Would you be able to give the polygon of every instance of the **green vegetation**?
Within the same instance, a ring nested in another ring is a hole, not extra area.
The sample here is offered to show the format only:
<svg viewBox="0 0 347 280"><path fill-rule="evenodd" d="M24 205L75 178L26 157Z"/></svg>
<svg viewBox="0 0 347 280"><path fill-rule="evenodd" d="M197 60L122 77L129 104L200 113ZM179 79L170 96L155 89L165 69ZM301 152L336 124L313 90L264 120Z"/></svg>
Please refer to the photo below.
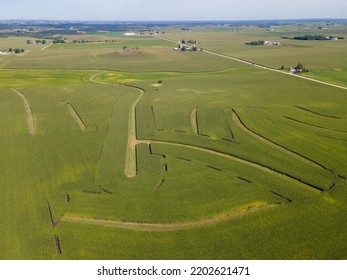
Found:
<svg viewBox="0 0 347 280"><path fill-rule="evenodd" d="M253 48L244 44L254 37L277 42L284 36L301 36L303 31L296 26L284 25L270 32L267 27L241 26L234 32L224 26L190 28L190 35L205 49L215 52L177 52L172 49L177 41L186 36L187 30L169 27L162 30L159 38L137 36L129 38L115 32L100 32L88 34L66 34L66 44L54 44L44 49L38 44L28 44L29 52L24 56L10 55L0 59L0 152L2 156L0 163L2 210L0 214L0 259L345 259L347 255L346 223L347 201L347 90L296 77L300 75L346 86L345 52L347 46L344 41L330 42L296 42L287 40L279 47ZM0 49L16 43L26 46L26 40L10 37L0 41ZM310 68L310 73L290 74L284 69L294 64L299 69ZM343 37L347 29L326 31ZM135 176L129 176L126 166L135 167ZM278 69L283 64L283 71L260 67L257 63ZM227 56L239 57L249 62L236 61ZM111 35L116 38L114 42L106 42ZM89 43L72 43L83 39Z"/></svg>
<svg viewBox="0 0 347 280"><path fill-rule="evenodd" d="M302 36L294 36L293 38L283 37L285 39L303 40L316 40L320 41L335 40L342 40L345 38L343 37L326 36L320 35L306 35Z"/></svg>

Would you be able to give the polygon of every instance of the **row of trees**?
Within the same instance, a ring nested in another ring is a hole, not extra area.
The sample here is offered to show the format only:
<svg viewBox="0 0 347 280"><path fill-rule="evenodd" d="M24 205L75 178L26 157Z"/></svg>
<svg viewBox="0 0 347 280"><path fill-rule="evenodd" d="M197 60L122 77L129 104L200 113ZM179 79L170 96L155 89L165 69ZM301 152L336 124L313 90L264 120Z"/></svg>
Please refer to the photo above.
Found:
<svg viewBox="0 0 347 280"><path fill-rule="evenodd" d="M304 35L302 36L295 36L291 38L289 37L281 37L284 39L302 40L316 40L321 41L332 40L336 38L337 39L342 40L345 38L343 37L326 36L322 35Z"/></svg>
<svg viewBox="0 0 347 280"><path fill-rule="evenodd" d="M30 40L25 41L28 43L26 44L46 44L46 40L36 40L34 41Z"/></svg>
<svg viewBox="0 0 347 280"><path fill-rule="evenodd" d="M254 41L247 43L244 44L249 45L255 46L264 45L265 43L265 41L261 40L257 40L259 41Z"/></svg>
<svg viewBox="0 0 347 280"><path fill-rule="evenodd" d="M14 48L10 48L9 47L8 52L17 54L22 53L26 52L25 51L24 49Z"/></svg>
<svg viewBox="0 0 347 280"><path fill-rule="evenodd" d="M305 72L309 72L307 68L306 70L306 67L300 62L295 66L297 67L292 68L294 67L288 68L289 71L293 71L297 73ZM285 70L285 66L283 64L280 69L283 70Z"/></svg>
<svg viewBox="0 0 347 280"><path fill-rule="evenodd" d="M53 42L53 44L62 44L66 43L64 39L54 39Z"/></svg>

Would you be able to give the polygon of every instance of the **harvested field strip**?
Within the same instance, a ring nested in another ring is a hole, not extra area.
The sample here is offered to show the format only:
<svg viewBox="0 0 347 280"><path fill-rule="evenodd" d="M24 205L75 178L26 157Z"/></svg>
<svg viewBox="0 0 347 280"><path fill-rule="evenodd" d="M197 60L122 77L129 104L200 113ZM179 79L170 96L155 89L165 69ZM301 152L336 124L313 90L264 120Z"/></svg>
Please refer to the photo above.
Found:
<svg viewBox="0 0 347 280"><path fill-rule="evenodd" d="M165 179L162 179L158 184L156 187L156 189L157 189L163 185L165 181Z"/></svg>
<svg viewBox="0 0 347 280"><path fill-rule="evenodd" d="M24 106L26 110L27 119L28 131L31 136L34 136L36 131L35 120L34 122L34 117L30 104L28 100L23 93L18 90L14 88L11 89L23 100Z"/></svg>
<svg viewBox="0 0 347 280"><path fill-rule="evenodd" d="M253 182L245 178L238 176L237 178L241 180L250 184Z"/></svg>
<svg viewBox="0 0 347 280"><path fill-rule="evenodd" d="M290 199L276 192L272 191L269 192L274 193L272 194L276 195L284 199L288 202L291 203L292 201L292 199Z"/></svg>
<svg viewBox="0 0 347 280"><path fill-rule="evenodd" d="M151 105L151 109L154 122L156 130L158 128L155 115L154 109L153 105Z"/></svg>
<svg viewBox="0 0 347 280"><path fill-rule="evenodd" d="M234 136L233 132L229 123L228 121L227 123L232 139L234 140L235 139ZM226 139L224 140L230 141L232 140Z"/></svg>
<svg viewBox="0 0 347 280"><path fill-rule="evenodd" d="M136 87L134 87L140 91L140 93L133 102L130 107L128 123L128 140L126 154L125 167L124 172L125 176L129 178L134 177L137 175L136 151L135 147L137 143L136 138L136 106L137 104L140 100L144 93L144 90Z"/></svg>
<svg viewBox="0 0 347 280"><path fill-rule="evenodd" d="M209 168L217 171L223 171L221 169L210 165L205 165Z"/></svg>
<svg viewBox="0 0 347 280"><path fill-rule="evenodd" d="M313 114L329 118L338 119L342 119L342 117L333 116L320 113L314 111L306 108L304 107L299 106L295 106L295 107L308 112Z"/></svg>
<svg viewBox="0 0 347 280"><path fill-rule="evenodd" d="M55 249L57 254L60 255L62 254L60 243L59 237L55 235L54 238Z"/></svg>
<svg viewBox="0 0 347 280"><path fill-rule="evenodd" d="M49 213L50 219L52 226L54 226L54 221L53 216L49 202L47 200L47 204Z"/></svg>
<svg viewBox="0 0 347 280"><path fill-rule="evenodd" d="M347 139L345 139L333 137L328 136L324 135L317 134L318 136L324 138L331 139L339 141L347 142Z"/></svg>
<svg viewBox="0 0 347 280"><path fill-rule="evenodd" d="M308 163L313 164L325 170L329 170L331 172L333 171L327 168L323 165L313 160L302 155L283 146L259 134L248 128L242 121L236 112L232 108L233 115L233 119L238 126L240 128L248 134L257 139L279 150Z"/></svg>
<svg viewBox="0 0 347 280"><path fill-rule="evenodd" d="M67 103L67 106L70 114L78 125L80 129L83 133L84 130L85 132L86 126L82 119L73 106L69 103Z"/></svg>
<svg viewBox="0 0 347 280"><path fill-rule="evenodd" d="M236 219L253 213L259 211L271 208L277 206L273 204L266 204L264 203L258 206L248 206L242 209L234 211L228 214L223 214L223 215L210 218L203 220L181 223L154 224L146 223L142 223L124 222L108 220L97 219L80 217L68 216L63 216L60 221L69 222L82 223L86 224L110 227L133 230L154 232L173 231L188 229L206 226Z"/></svg>
<svg viewBox="0 0 347 280"><path fill-rule="evenodd" d="M312 127L326 130L336 132L343 133L347 133L347 131L343 130L342 130L333 129L325 127L312 124L298 120L287 116L282 116L285 118L292 121L308 126Z"/></svg>
<svg viewBox="0 0 347 280"><path fill-rule="evenodd" d="M103 192L107 194L112 195L113 193L106 189L100 186L99 187L102 191Z"/></svg>
<svg viewBox="0 0 347 280"><path fill-rule="evenodd" d="M312 190L322 192L326 190L316 186L310 183L306 182L301 179L281 171L279 171L271 167L266 166L240 157L235 155L229 154L214 150L206 148L185 144L178 143L174 142L170 142L151 140L139 140L138 143L147 143L149 142L157 144L170 145L180 147L187 148L203 152L211 154L238 162L258 169L283 178L294 181L306 187L308 187Z"/></svg>
<svg viewBox="0 0 347 280"><path fill-rule="evenodd" d="M184 158L180 157L175 157L178 159L186 161L191 161L191 159Z"/></svg>
<svg viewBox="0 0 347 280"><path fill-rule="evenodd" d="M196 108L192 111L191 116L191 122L192 128L194 132L194 133L198 134L198 130L197 115L197 108Z"/></svg>

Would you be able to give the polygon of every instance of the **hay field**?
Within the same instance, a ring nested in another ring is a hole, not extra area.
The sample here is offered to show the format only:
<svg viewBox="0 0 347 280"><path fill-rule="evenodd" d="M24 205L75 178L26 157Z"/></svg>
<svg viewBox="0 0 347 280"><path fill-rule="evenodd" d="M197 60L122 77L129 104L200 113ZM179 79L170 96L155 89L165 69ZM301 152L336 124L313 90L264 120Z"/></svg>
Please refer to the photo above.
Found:
<svg viewBox="0 0 347 280"><path fill-rule="evenodd" d="M7 56L0 72L0 134L2 159L0 165L2 210L0 214L0 259L345 259L347 255L346 223L347 197L347 91L256 67L203 52L174 52L168 42L155 38L141 38L140 52L123 53L122 44L85 47L53 46L44 50L34 49L24 57ZM188 32L167 28L164 38L176 41L184 38L200 40L202 48L275 67L277 62L269 46L255 50L243 43L253 39L268 38L266 31L247 26L234 33L224 27L212 29L199 27ZM347 49L342 42L309 42L315 53L300 52L294 61L294 47L283 46L277 57L294 64L299 57L323 71L322 78L341 84L345 81L343 74L337 79L328 75L338 67L342 67L343 59L335 63L313 62L314 53L327 54L324 44L336 44L336 53ZM270 39L295 32L294 27L286 26L275 32ZM29 127L28 114L35 129L33 134ZM113 33L115 40L130 40ZM321 78L313 70L306 75ZM126 165L132 170L129 174Z"/></svg>

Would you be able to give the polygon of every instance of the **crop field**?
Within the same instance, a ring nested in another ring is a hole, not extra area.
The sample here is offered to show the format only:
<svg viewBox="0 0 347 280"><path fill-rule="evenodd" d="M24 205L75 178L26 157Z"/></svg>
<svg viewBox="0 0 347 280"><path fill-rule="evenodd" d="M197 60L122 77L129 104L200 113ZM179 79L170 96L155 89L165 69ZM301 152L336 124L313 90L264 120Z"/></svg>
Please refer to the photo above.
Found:
<svg viewBox="0 0 347 280"><path fill-rule="evenodd" d="M286 40L282 46L249 46L244 43L260 39L278 41L284 36L318 34L318 26L310 22L304 31L295 25L278 26L272 31L262 28L242 26L235 31L232 27L195 27L188 31L166 27L165 34L128 38L120 32L104 32L69 37L66 44L53 44L48 47L25 44L26 38L0 39L0 49L15 45L30 50L23 56L11 54L0 58L0 199L2 206L0 213L0 259L347 259L347 109L346 40L321 42ZM181 39L196 39L203 50L181 52L172 50ZM279 69L281 65L294 66L300 61L309 69L309 73L293 74ZM347 27L341 26L319 31L331 35L342 36L347 34ZM103 41L77 44L71 41L83 38ZM105 38L111 38L116 42L104 42Z"/></svg>

